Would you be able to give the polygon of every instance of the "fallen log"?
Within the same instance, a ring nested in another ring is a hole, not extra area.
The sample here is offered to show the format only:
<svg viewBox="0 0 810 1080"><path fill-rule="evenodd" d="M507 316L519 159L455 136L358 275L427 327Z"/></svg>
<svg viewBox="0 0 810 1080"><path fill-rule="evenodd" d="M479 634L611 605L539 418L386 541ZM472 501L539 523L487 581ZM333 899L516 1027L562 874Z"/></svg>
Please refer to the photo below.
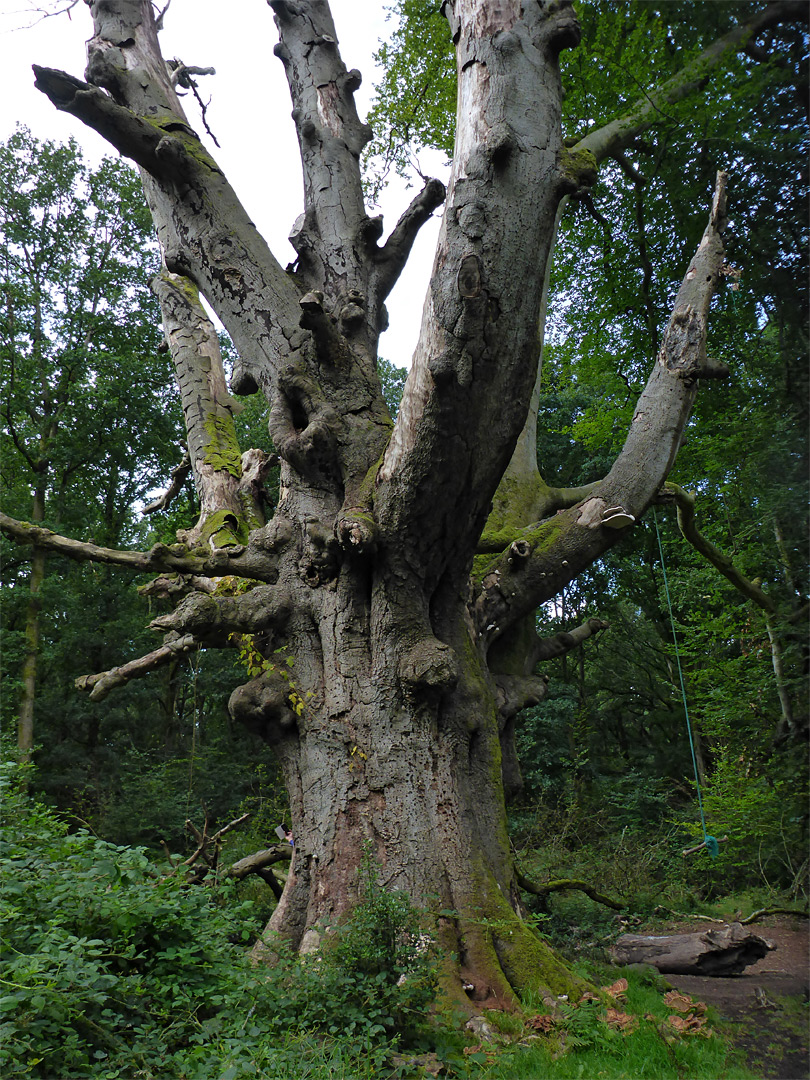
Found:
<svg viewBox="0 0 810 1080"><path fill-rule="evenodd" d="M639 963L650 964L663 973L724 977L740 974L745 968L767 955L775 946L757 935L747 930L738 922L723 927L711 928L696 933L660 936L623 934L609 950L615 963L622 965Z"/></svg>

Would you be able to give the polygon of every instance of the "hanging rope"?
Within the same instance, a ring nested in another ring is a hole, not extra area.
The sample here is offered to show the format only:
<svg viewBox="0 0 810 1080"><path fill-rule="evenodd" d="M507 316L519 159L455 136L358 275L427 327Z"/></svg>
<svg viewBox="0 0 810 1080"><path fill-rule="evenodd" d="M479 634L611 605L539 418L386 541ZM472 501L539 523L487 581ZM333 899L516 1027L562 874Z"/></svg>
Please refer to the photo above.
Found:
<svg viewBox="0 0 810 1080"><path fill-rule="evenodd" d="M660 559L676 660L687 730L693 765L700 818L703 834L703 844L711 857L715 858L719 853L719 847L718 840L707 832L704 814L698 767L691 722L689 716L686 692L669 589L663 550L656 509L653 506L653 512Z"/></svg>

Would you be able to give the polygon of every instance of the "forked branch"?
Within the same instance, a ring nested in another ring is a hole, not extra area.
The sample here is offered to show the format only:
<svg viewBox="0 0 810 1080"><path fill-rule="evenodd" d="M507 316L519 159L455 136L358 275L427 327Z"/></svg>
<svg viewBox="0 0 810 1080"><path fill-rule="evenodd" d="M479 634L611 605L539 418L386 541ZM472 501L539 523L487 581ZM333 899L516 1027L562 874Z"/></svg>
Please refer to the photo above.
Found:
<svg viewBox="0 0 810 1080"><path fill-rule="evenodd" d="M723 234L726 222L726 174L720 172L717 181L709 222L679 290L672 314L648 382L638 402L623 449L608 474L582 502L521 531L517 540L489 565L483 575L473 608L480 636L491 641L540 604L558 594L563 587L615 543L625 529L630 528L656 497L674 462L701 379L721 377L728 372L724 365L706 357L706 341L709 307L724 266Z"/></svg>

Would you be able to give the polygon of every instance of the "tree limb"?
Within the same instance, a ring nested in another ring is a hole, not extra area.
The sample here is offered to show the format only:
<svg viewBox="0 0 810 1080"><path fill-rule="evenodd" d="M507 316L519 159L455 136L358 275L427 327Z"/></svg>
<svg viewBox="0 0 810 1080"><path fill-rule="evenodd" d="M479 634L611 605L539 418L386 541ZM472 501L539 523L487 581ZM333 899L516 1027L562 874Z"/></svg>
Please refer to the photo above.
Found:
<svg viewBox="0 0 810 1080"><path fill-rule="evenodd" d="M610 627L610 623L598 618L592 617L573 630L556 634L549 638L539 639L534 650L534 662L538 663L564 654L576 648L590 637Z"/></svg>
<svg viewBox="0 0 810 1080"><path fill-rule="evenodd" d="M675 459L697 391L698 379L726 375L726 366L707 358L705 348L709 307L724 265L724 246L726 174L719 172L709 222L679 290L672 314L648 382L638 402L624 446L608 474L583 502L523 530L517 543L526 554L517 560L512 557L515 543L484 570L473 608L479 634L488 643L561 589L615 542L625 527L631 527L657 495Z"/></svg>
<svg viewBox="0 0 810 1080"><path fill-rule="evenodd" d="M272 384L277 359L305 346L307 335L298 325L297 289L263 241L217 164L202 145L186 118L159 48L153 8L149 0L89 0L95 31L88 44L87 76L92 86L56 70L37 68L37 84L58 108L78 117L142 167L145 191L169 269L191 278L202 289L227 328L250 375L263 385ZM248 313L258 309L273 315L261 321L261 332Z"/></svg>
<svg viewBox="0 0 810 1080"><path fill-rule="evenodd" d="M277 577L276 566L268 561L265 553L269 526L254 533L248 547L234 547L219 549L209 554L199 556L189 553L181 543L172 548L158 543L148 552L113 549L59 535L46 528L19 521L0 512L0 530L17 542L32 545L78 561L89 561L125 567L135 572L164 571L215 577L232 574L260 581L273 582Z"/></svg>
<svg viewBox="0 0 810 1080"><path fill-rule="evenodd" d="M741 593L764 611L771 615L776 615L778 610L773 600L754 582L746 578L734 565L731 559L701 533L695 522L696 497L669 480L664 486L663 496L672 498L676 504L678 525L684 538L705 558Z"/></svg>
<svg viewBox="0 0 810 1080"><path fill-rule="evenodd" d="M397 281L405 266L419 231L445 199L446 193L444 185L438 179L429 179L422 190L413 200L376 256L376 287L379 304L383 302Z"/></svg>
<svg viewBox="0 0 810 1080"><path fill-rule="evenodd" d="M74 681L74 686L80 691L91 690L90 700L96 702L102 701L113 690L158 668L167 664L177 657L200 647L201 641L190 633L167 641L157 650L122 665L98 674L77 677Z"/></svg>
<svg viewBox="0 0 810 1080"><path fill-rule="evenodd" d="M166 491L157 499L143 507L142 514L145 516L167 508L181 489L184 482L191 470L191 461L187 450L178 465L170 472L170 484Z"/></svg>
<svg viewBox="0 0 810 1080"><path fill-rule="evenodd" d="M607 157L615 157L636 138L660 119L663 109L685 99L700 87L730 52L744 51L762 30L783 21L807 21L807 5L801 0L776 0L714 42L697 57L671 78L636 101L624 115L589 133L573 147L576 152L590 152L597 164Z"/></svg>
<svg viewBox="0 0 810 1080"><path fill-rule="evenodd" d="M584 892L588 897L596 902L615 910L622 911L626 909L627 905L619 902L598 891L595 887L586 882L575 879L561 879L545 883L541 885L534 884L519 871L516 871L516 880L521 889L542 899L547 898L552 892L572 890Z"/></svg>
<svg viewBox="0 0 810 1080"><path fill-rule="evenodd" d="M290 614L290 601L286 590L270 585L259 585L240 596L214 596L196 592L185 597L173 612L158 617L149 624L152 629L159 631L192 634L199 640L211 639L217 642L223 641L231 632L251 634L283 626Z"/></svg>

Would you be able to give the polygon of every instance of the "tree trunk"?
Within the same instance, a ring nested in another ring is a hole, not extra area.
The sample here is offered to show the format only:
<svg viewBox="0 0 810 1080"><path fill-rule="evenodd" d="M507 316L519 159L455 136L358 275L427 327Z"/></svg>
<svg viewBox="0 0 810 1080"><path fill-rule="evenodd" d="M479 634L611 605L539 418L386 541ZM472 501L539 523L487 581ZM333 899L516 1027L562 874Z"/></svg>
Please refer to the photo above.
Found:
<svg viewBox="0 0 810 1080"><path fill-rule="evenodd" d="M200 287L228 329L241 356L234 392L262 391L271 405L270 430L281 460L281 494L273 520L213 559L158 547L147 556L121 555L1 521L17 538L128 566L227 576L212 593L194 585L174 611L151 624L168 635L162 650L84 683L97 695L197 644L222 646L236 639L253 678L230 696L231 713L276 748L290 796L295 847L293 864L270 926L304 952L356 902L360 862L371 852L386 887L399 888L433 912L446 959L445 988L463 1003L462 979L481 1003L512 1005L516 990L533 988L551 1000L582 985L525 924L506 828L505 793L519 784L513 741L514 716L545 693L534 664L580 643L605 625L594 619L545 643L525 631L534 611L610 547L656 497L677 452L700 379L723 373L704 353L708 309L723 261L725 177L720 174L709 223L685 279L622 453L598 487L552 495L531 474L533 523L507 516L483 548L493 557L472 565L493 499L525 425L536 380L539 320L560 199L594 174L589 148L572 157L561 145L559 51L577 44L579 29L569 5L450 0L444 4L457 50L459 105L454 163L420 338L395 424L388 415L376 370L377 341L385 322L384 304L421 225L445 197L443 185L428 181L382 245L382 221L365 214L358 161L369 132L357 117L353 96L361 76L343 66L327 2L270 0L281 38L276 50L287 72L304 170L305 207L290 237L299 255L294 274L285 272L257 235L226 179L188 125L161 54L149 0L90 0L96 30L88 46L88 84L56 71L37 69L37 83L58 105L83 119L139 164L168 267ZM204 489L207 473L195 465L196 480Z"/></svg>
<svg viewBox="0 0 810 1080"><path fill-rule="evenodd" d="M18 750L22 761L30 761L34 744L34 724L40 645L40 627L39 620L41 604L40 591L45 577L46 553L40 548L35 548L32 555L29 583L29 597L26 610L25 629L25 653L22 671L22 687L18 723Z"/></svg>

